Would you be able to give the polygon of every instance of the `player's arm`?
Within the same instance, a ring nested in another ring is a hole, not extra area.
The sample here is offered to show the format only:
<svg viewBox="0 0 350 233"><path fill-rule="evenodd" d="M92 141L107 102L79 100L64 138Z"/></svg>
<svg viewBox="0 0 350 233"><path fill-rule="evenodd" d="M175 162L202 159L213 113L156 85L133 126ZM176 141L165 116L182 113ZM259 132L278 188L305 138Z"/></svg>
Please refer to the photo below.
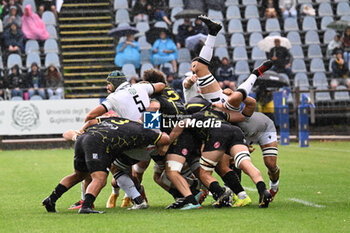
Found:
<svg viewBox="0 0 350 233"><path fill-rule="evenodd" d="M102 115L108 111L108 110L104 104L102 104L98 106L94 109L89 112L86 117L84 122L86 122L90 120L95 119L97 117Z"/></svg>
<svg viewBox="0 0 350 233"><path fill-rule="evenodd" d="M245 105L242 111L242 113L244 116L248 116L249 117L254 113L256 106L256 100L253 98L249 96L247 96L247 97L243 102Z"/></svg>
<svg viewBox="0 0 350 233"><path fill-rule="evenodd" d="M154 83L152 84L154 89L154 93L160 93L164 90L165 86L165 84L161 82L157 82L159 83Z"/></svg>
<svg viewBox="0 0 350 233"><path fill-rule="evenodd" d="M193 75L189 77L187 77L185 78L183 84L184 88L187 89L191 88L197 80L198 79L197 75Z"/></svg>
<svg viewBox="0 0 350 233"><path fill-rule="evenodd" d="M96 119L95 119L87 121L83 126L82 129L78 130L68 130L64 132L62 136L65 140L70 141L76 141L77 137L81 135L88 126L94 125L98 123L98 120Z"/></svg>
<svg viewBox="0 0 350 233"><path fill-rule="evenodd" d="M215 110L221 111L227 113L229 116L230 117L226 120L232 123L236 123L244 121L245 119L244 115L242 115L239 111L235 111L229 110L225 108L224 104L220 103L214 103L213 106L215 106Z"/></svg>

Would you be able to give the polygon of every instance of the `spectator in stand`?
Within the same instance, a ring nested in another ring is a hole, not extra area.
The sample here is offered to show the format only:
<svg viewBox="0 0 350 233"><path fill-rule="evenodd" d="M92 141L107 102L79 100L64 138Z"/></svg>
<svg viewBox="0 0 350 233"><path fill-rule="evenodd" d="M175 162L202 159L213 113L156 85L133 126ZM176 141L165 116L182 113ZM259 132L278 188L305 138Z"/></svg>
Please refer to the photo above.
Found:
<svg viewBox="0 0 350 233"><path fill-rule="evenodd" d="M261 7L261 16L265 16L267 18L277 18L281 16L281 12L279 6L279 1L277 0L262 0Z"/></svg>
<svg viewBox="0 0 350 233"><path fill-rule="evenodd" d="M205 11L206 13L206 6L204 2L204 0L183 0L184 5L184 9L196 9L204 13Z"/></svg>
<svg viewBox="0 0 350 233"><path fill-rule="evenodd" d="M194 33L196 34L201 33L205 35L209 34L208 33L208 31L207 27L203 25L201 20L197 18L195 21L194 28Z"/></svg>
<svg viewBox="0 0 350 233"><path fill-rule="evenodd" d="M20 16L24 15L23 14L21 5L17 2L19 1L12 0L6 1L3 0L2 3L3 3L2 8L2 16L6 16L6 15L10 14L11 8L13 6L17 8L17 14Z"/></svg>
<svg viewBox="0 0 350 233"><path fill-rule="evenodd" d="M335 54L335 50L341 49L342 47L342 43L340 39L340 35L338 34L337 33L334 37L334 39L328 44L327 49L327 56L329 56L329 57Z"/></svg>
<svg viewBox="0 0 350 233"><path fill-rule="evenodd" d="M224 12L225 8L225 0L205 0L207 8L210 9L218 11Z"/></svg>
<svg viewBox="0 0 350 233"><path fill-rule="evenodd" d="M170 26L172 23L169 19L164 11L160 9L159 8L157 5L154 5L154 16L153 14L154 20L159 21L164 21Z"/></svg>
<svg viewBox="0 0 350 233"><path fill-rule="evenodd" d="M57 13L55 2L56 1L51 1L45 0L47 1L36 1L36 6L39 6L37 11L40 18L42 18L43 13L46 11L52 11L57 19L58 14Z"/></svg>
<svg viewBox="0 0 350 233"><path fill-rule="evenodd" d="M273 47L270 51L268 55L269 57L273 62L273 67L270 69L275 71L278 73L286 73L291 79L291 65L292 57L288 49L282 46L280 46L280 39L276 38L274 41L275 47Z"/></svg>
<svg viewBox="0 0 350 233"><path fill-rule="evenodd" d="M137 0L133 8L134 18L134 22L136 23L141 21L145 21L148 22L149 20L149 15L153 14L152 13L152 5L146 0Z"/></svg>
<svg viewBox="0 0 350 233"><path fill-rule="evenodd" d="M332 73L331 88L335 90L338 85L346 85L350 90L350 80L348 76L349 69L348 66L348 64L344 61L341 50L336 54L336 59L332 62L331 67L332 65Z"/></svg>
<svg viewBox="0 0 350 233"><path fill-rule="evenodd" d="M0 72L0 100L4 100L5 98L5 92L7 88L7 82L6 84L4 77L2 69Z"/></svg>
<svg viewBox="0 0 350 233"><path fill-rule="evenodd" d="M15 6L11 6L10 11L10 13L4 17L3 25L5 30L9 28L12 23L14 23L18 26L21 27L22 21L21 23L21 18L17 13L17 8Z"/></svg>
<svg viewBox="0 0 350 233"><path fill-rule="evenodd" d="M15 23L12 23L9 29L4 33L4 37L5 45L7 49L8 52L12 53L16 52L20 54L23 49L23 34L21 30L19 29Z"/></svg>
<svg viewBox="0 0 350 233"><path fill-rule="evenodd" d="M132 64L136 67L134 68L139 68L140 66L140 47L138 42L134 40L134 35L132 34L127 36L126 41L119 43L116 49L116 53L115 62L116 66L121 67L125 64Z"/></svg>
<svg viewBox="0 0 350 233"><path fill-rule="evenodd" d="M280 6L283 17L285 19L289 17L295 18L296 20L297 16L297 12L296 8L297 4L297 0L280 0Z"/></svg>
<svg viewBox="0 0 350 233"><path fill-rule="evenodd" d="M183 97L183 92L182 81L183 81L182 79L178 79L177 80L176 75L177 74L169 72L171 73L166 74L167 78L167 82L169 86L173 88L180 96L182 99Z"/></svg>
<svg viewBox="0 0 350 233"><path fill-rule="evenodd" d="M46 82L44 74L41 72L37 64L35 62L31 64L31 67L30 72L27 73L26 80L28 84L28 95L30 99L33 95L40 95L44 100L46 97L45 92Z"/></svg>
<svg viewBox="0 0 350 233"><path fill-rule="evenodd" d="M316 11L315 10L312 6L313 5L309 5L305 4L301 6L302 12L303 15L306 16L314 16L316 15Z"/></svg>
<svg viewBox="0 0 350 233"><path fill-rule="evenodd" d="M18 96L23 97L23 89L25 89L27 85L23 76L20 74L19 67L18 65L14 65L11 69L11 73L8 77L7 84L9 89L11 89L11 97Z"/></svg>
<svg viewBox="0 0 350 233"><path fill-rule="evenodd" d="M30 4L29 4L25 7L24 11L24 15L22 17L22 29L25 39L41 40L41 41L45 40L49 38L49 34L46 29L45 25L41 18L35 13L33 13L32 8Z"/></svg>
<svg viewBox="0 0 350 233"><path fill-rule="evenodd" d="M235 86L237 78L235 74L234 73L234 69L232 65L230 63L229 65L229 60L227 57L223 57L225 58L222 58L221 65L217 70L216 78L219 83L219 84L222 89L227 88L231 88L229 89L235 90L236 88Z"/></svg>
<svg viewBox="0 0 350 233"><path fill-rule="evenodd" d="M173 40L167 37L167 36L166 32L162 31L160 34L160 38L155 41L151 50L152 51L151 58L152 63L157 67L160 67L158 66L167 62L171 62L172 65L175 73L177 73L177 61L176 63L177 57L177 49L175 44Z"/></svg>
<svg viewBox="0 0 350 233"><path fill-rule="evenodd" d="M178 26L178 33L176 37L176 44L178 49L182 48L180 47L185 47L185 41L187 37L197 34L194 31L194 27L193 27L191 22L189 18L185 18L184 21L184 23Z"/></svg>
<svg viewBox="0 0 350 233"><path fill-rule="evenodd" d="M350 58L350 27L348 27L345 32L341 40L342 40L342 41L344 52L343 56L344 56L345 63L347 63L348 65Z"/></svg>
<svg viewBox="0 0 350 233"><path fill-rule="evenodd" d="M61 74L58 68L53 65L50 65L47 70L45 74L46 84L46 86L49 98L54 95L56 95L60 97L61 98L63 98L63 79Z"/></svg>

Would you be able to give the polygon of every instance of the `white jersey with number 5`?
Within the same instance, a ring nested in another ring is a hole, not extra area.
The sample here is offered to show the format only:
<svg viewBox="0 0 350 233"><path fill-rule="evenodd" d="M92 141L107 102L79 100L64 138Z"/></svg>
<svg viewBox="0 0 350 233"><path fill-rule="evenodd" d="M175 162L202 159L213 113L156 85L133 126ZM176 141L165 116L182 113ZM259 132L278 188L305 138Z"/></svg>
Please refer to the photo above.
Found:
<svg viewBox="0 0 350 233"><path fill-rule="evenodd" d="M152 84L147 83L135 84L131 85L127 82L120 85L115 91L115 92L110 94L102 103L105 107L107 111L112 110L116 112L118 116L126 118L135 121L139 120L143 112L149 107L150 103L149 96L154 93L154 88Z"/></svg>

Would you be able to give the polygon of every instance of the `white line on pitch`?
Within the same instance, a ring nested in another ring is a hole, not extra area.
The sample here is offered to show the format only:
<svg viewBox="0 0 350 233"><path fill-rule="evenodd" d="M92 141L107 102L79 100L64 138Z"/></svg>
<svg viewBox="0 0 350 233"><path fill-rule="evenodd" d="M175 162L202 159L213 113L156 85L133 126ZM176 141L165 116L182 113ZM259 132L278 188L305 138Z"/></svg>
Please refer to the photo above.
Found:
<svg viewBox="0 0 350 233"><path fill-rule="evenodd" d="M243 187L245 190L250 191L257 191L257 189L255 188L247 187Z"/></svg>
<svg viewBox="0 0 350 233"><path fill-rule="evenodd" d="M315 150L332 151L339 152L350 152L350 150L341 149L333 148L318 147L314 147L310 146L309 148L308 146L308 149ZM290 146L288 147L299 148L299 146L292 145L288 145Z"/></svg>
<svg viewBox="0 0 350 233"><path fill-rule="evenodd" d="M315 204L301 199L291 198L289 198L289 200L295 202L303 204L307 206L315 207L318 208L322 208L327 206Z"/></svg>

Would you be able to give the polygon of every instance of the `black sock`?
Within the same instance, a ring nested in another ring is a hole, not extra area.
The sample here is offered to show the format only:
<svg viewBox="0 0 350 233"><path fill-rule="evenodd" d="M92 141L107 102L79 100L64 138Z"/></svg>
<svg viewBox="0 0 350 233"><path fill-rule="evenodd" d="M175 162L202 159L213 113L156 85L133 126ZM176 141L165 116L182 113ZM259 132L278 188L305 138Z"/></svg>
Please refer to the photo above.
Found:
<svg viewBox="0 0 350 233"><path fill-rule="evenodd" d="M242 172L241 170L237 168L233 165L234 166L230 167L237 175L240 182L241 182L241 178Z"/></svg>
<svg viewBox="0 0 350 233"><path fill-rule="evenodd" d="M258 78L260 75L260 74L258 70L259 69L254 69L252 72L252 74L255 74Z"/></svg>
<svg viewBox="0 0 350 233"><path fill-rule="evenodd" d="M96 196L95 198L92 194L88 193L86 194L85 195L85 199L82 205L82 208L92 208L94 202L96 198Z"/></svg>
<svg viewBox="0 0 350 233"><path fill-rule="evenodd" d="M182 198L183 196L178 190L174 188L170 188L168 192L172 195L174 199L178 198Z"/></svg>
<svg viewBox="0 0 350 233"><path fill-rule="evenodd" d="M236 194L240 193L240 192L244 191L244 190L240 183L239 179L237 175L234 171L230 171L226 173L222 178L226 186L227 186Z"/></svg>
<svg viewBox="0 0 350 233"><path fill-rule="evenodd" d="M141 204L143 202L143 198L141 196L139 196L137 197L133 200L136 204Z"/></svg>
<svg viewBox="0 0 350 233"><path fill-rule="evenodd" d="M193 184L190 186L191 193L195 196L196 195L199 193L199 190L197 189L198 185L198 181L194 180Z"/></svg>
<svg viewBox="0 0 350 233"><path fill-rule="evenodd" d="M213 181L215 182L210 183L209 187L209 191L213 194L213 197L216 201L217 199L217 198L221 196L225 191L224 190L219 184L217 181Z"/></svg>
<svg viewBox="0 0 350 233"><path fill-rule="evenodd" d="M56 202L62 195L64 193L68 190L65 186L59 183L55 188L53 192L51 193L50 197L53 202Z"/></svg>
<svg viewBox="0 0 350 233"><path fill-rule="evenodd" d="M190 195L186 197L185 200L187 203L191 203L195 205L199 204L198 203L195 198L194 195Z"/></svg>
<svg viewBox="0 0 350 233"><path fill-rule="evenodd" d="M261 196L266 189L266 186L264 182L263 181L259 181L256 185L258 191Z"/></svg>

